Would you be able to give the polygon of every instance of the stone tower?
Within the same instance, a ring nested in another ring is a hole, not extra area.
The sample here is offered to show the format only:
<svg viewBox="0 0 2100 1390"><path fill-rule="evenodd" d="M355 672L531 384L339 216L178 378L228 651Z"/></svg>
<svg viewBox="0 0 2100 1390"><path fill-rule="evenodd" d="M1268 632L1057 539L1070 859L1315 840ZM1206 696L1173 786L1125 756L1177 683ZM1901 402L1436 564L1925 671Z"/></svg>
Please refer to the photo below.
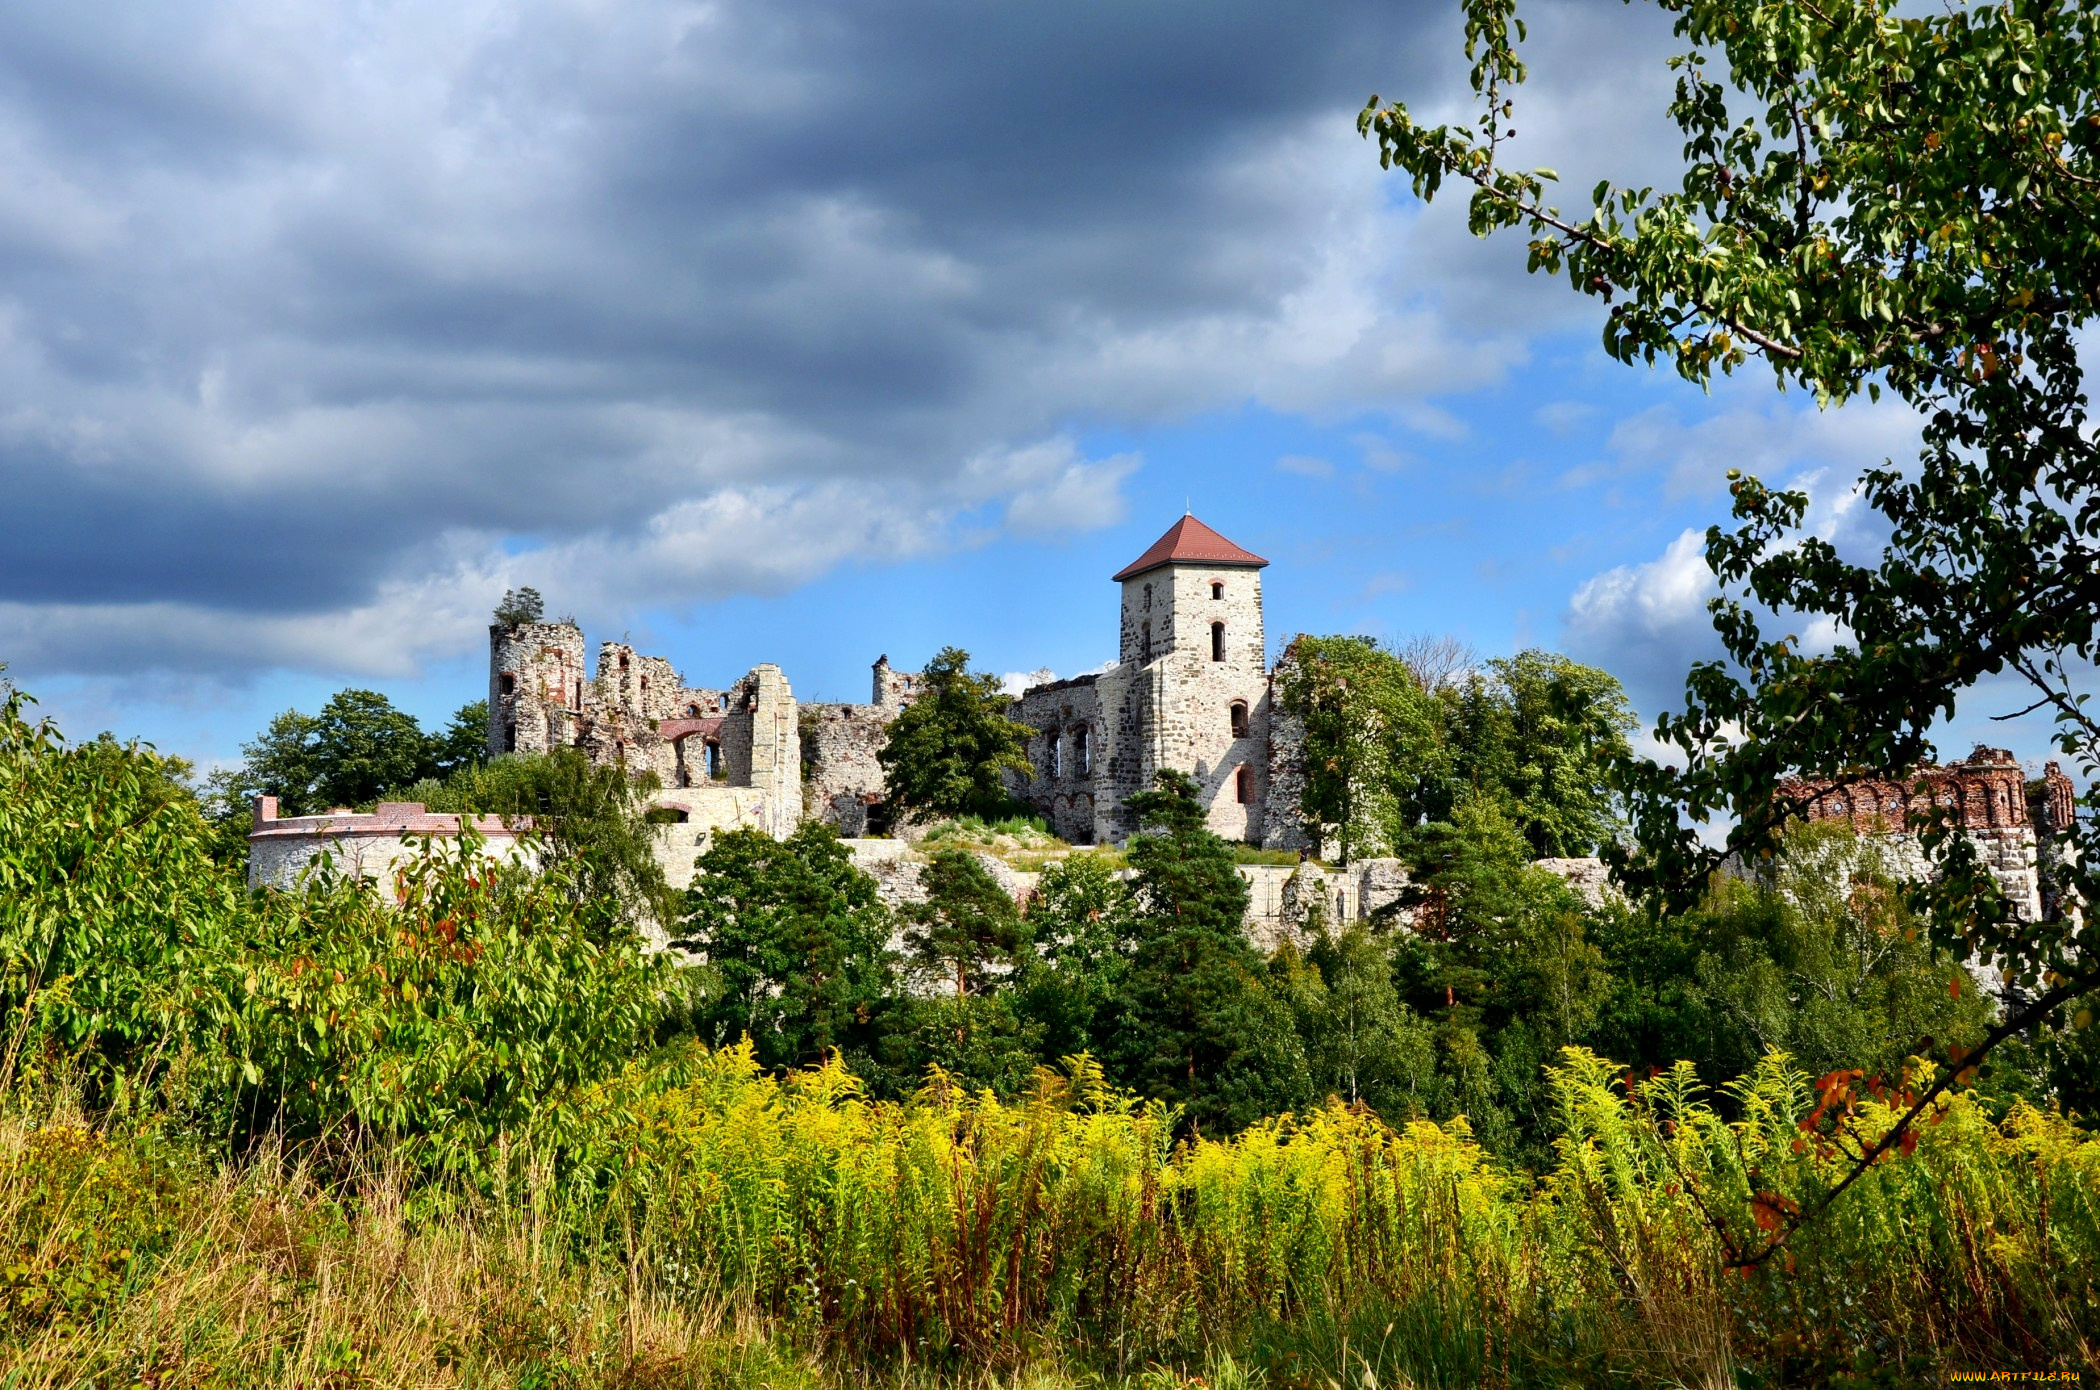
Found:
<svg viewBox="0 0 2100 1390"><path fill-rule="evenodd" d="M1158 769L1176 769L1195 779L1215 832L1230 839L1260 843L1268 775L1269 694L1260 571L1267 563L1188 514L1142 555L1112 577L1120 586L1120 661L1097 682L1106 756L1095 775L1094 811L1099 839L1120 840L1137 827L1121 804L1131 794L1150 786Z"/></svg>
<svg viewBox="0 0 2100 1390"><path fill-rule="evenodd" d="M511 752L540 753L576 742L585 702L584 634L573 622L496 625L490 627L489 753L492 757Z"/></svg>

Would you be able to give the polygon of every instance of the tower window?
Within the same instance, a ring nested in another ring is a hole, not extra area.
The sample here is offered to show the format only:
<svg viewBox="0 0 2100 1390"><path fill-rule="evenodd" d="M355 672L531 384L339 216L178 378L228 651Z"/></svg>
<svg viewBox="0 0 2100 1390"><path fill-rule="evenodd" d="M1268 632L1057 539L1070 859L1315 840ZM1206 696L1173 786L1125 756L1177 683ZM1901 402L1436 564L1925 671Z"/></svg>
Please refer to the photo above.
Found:
<svg viewBox="0 0 2100 1390"><path fill-rule="evenodd" d="M1211 661L1216 662L1221 662L1225 660L1224 648L1225 640L1225 625L1221 622L1213 622L1211 626Z"/></svg>
<svg viewBox="0 0 2100 1390"><path fill-rule="evenodd" d="M514 723L507 723L504 727L503 748L506 753L515 753L517 745L516 727Z"/></svg>
<svg viewBox="0 0 2100 1390"><path fill-rule="evenodd" d="M1250 768L1243 764L1236 770L1235 781L1236 800L1240 804L1252 804L1254 797L1253 776Z"/></svg>
<svg viewBox="0 0 2100 1390"><path fill-rule="evenodd" d="M618 665L620 670L624 671L629 668L629 658L628 654L623 652L619 656Z"/></svg>
<svg viewBox="0 0 2100 1390"><path fill-rule="evenodd" d="M505 672L499 675L498 681L499 695L506 697L513 696L515 689L515 677L513 673Z"/></svg>
<svg viewBox="0 0 2100 1390"><path fill-rule="evenodd" d="M1247 704L1235 700L1230 707L1230 727L1233 738L1243 738L1248 736L1249 729Z"/></svg>
<svg viewBox="0 0 2100 1390"><path fill-rule="evenodd" d="M1148 618L1143 624L1141 634L1141 662L1149 662L1152 658L1152 631L1151 624Z"/></svg>
<svg viewBox="0 0 2100 1390"><path fill-rule="evenodd" d="M707 777L711 780L722 780L726 775L723 763L721 747L717 741L707 740L704 746L704 764Z"/></svg>
<svg viewBox="0 0 2100 1390"><path fill-rule="evenodd" d="M1220 581L1213 581L1210 586L1212 601L1222 600L1224 596L1225 584Z"/></svg>

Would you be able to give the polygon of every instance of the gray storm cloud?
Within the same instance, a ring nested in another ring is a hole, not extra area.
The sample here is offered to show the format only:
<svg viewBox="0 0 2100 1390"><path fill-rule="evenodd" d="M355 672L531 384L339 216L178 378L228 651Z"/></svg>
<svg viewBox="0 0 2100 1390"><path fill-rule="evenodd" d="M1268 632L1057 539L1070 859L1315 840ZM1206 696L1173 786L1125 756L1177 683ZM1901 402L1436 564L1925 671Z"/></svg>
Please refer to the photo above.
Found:
<svg viewBox="0 0 2100 1390"><path fill-rule="evenodd" d="M965 5L796 0L424 6L231 1L12 10L0 22L0 459L0 656L21 671L401 670L470 639L487 598L512 581L559 583L600 614L792 587L850 559L923 553L956 543L960 518L1031 534L1114 523L1135 457L1086 458L1070 420L1164 421L1252 398L1286 411L1415 410L1425 397L1488 382L1522 356L1528 333L1568 321L1565 291L1530 287L1447 217L1421 218L1354 135L1350 116L1370 90L1455 93L1455 9L1424 3ZM1613 73L1663 40L1611 6L1539 6L1538 142L1629 148Z"/></svg>

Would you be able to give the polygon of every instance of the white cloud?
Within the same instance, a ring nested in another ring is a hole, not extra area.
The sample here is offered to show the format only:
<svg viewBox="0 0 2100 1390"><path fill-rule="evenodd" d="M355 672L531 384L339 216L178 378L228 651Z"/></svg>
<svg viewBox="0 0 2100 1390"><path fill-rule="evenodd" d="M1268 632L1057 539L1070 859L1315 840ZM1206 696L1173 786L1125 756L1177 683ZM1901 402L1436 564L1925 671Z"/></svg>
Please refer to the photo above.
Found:
<svg viewBox="0 0 2100 1390"><path fill-rule="evenodd" d="M1293 454L1278 458L1276 466L1280 471L1315 478L1330 478L1335 472L1332 462L1320 457Z"/></svg>

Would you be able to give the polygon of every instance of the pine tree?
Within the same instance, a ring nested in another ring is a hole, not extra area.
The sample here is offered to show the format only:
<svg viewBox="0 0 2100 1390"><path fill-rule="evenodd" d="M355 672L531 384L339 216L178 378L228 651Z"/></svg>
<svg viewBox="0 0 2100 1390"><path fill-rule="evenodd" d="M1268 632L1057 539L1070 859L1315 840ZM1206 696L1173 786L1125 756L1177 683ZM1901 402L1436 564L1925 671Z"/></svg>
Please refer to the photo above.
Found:
<svg viewBox="0 0 2100 1390"><path fill-rule="evenodd" d="M1161 771L1154 791L1133 795L1126 804L1154 832L1133 837L1127 849L1139 911L1135 913L1113 1062L1122 1084L1178 1102L1199 1129L1237 1129L1262 1116L1302 1103L1309 1091L1303 1053L1287 1010L1264 984L1262 964L1244 932L1248 893L1226 842L1208 830L1193 782L1176 771Z"/></svg>

